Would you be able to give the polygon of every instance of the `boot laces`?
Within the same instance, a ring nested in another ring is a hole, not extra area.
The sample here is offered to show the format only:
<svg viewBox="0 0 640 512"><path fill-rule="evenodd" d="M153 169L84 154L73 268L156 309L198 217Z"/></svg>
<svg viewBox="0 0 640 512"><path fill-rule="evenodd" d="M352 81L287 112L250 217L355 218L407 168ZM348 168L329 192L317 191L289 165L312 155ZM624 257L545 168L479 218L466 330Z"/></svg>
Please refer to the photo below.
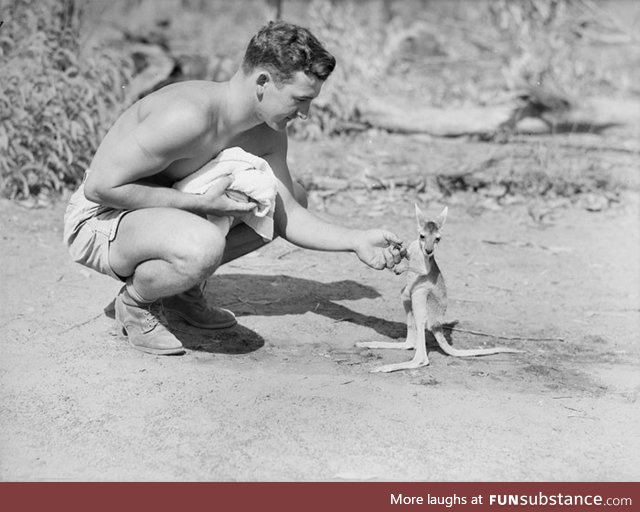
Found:
<svg viewBox="0 0 640 512"><path fill-rule="evenodd" d="M144 325L147 332L155 328L159 324L166 323L164 311L162 306L160 302L157 301L147 306L143 320Z"/></svg>

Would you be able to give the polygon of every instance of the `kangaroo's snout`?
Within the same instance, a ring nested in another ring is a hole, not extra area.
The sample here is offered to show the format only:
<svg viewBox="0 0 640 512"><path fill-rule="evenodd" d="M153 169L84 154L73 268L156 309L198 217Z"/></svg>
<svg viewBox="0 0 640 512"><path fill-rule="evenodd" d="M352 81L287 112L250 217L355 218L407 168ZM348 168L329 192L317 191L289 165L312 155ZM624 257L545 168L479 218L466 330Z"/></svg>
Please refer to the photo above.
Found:
<svg viewBox="0 0 640 512"><path fill-rule="evenodd" d="M424 255L428 257L432 257L441 238L439 232L432 232L427 234L421 233L419 239L421 251Z"/></svg>

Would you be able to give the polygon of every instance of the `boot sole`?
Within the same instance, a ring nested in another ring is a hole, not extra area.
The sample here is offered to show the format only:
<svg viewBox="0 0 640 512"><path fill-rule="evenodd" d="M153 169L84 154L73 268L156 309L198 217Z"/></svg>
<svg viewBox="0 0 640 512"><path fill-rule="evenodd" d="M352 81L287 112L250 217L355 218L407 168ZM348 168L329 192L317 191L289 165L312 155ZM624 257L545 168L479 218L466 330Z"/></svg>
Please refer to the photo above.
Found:
<svg viewBox="0 0 640 512"><path fill-rule="evenodd" d="M141 346L139 345L135 345L128 336L126 329L122 326L121 334L127 341L131 347L139 351L150 354L155 355L181 355L186 353L186 349L182 346L180 347L164 349Z"/></svg>

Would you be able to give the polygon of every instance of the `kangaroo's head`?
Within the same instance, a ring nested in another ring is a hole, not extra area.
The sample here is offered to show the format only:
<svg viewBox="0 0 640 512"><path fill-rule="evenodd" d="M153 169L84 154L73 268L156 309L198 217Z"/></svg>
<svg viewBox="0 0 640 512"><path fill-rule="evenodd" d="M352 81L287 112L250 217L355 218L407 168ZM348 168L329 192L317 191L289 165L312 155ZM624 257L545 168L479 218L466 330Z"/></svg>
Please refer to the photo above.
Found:
<svg viewBox="0 0 640 512"><path fill-rule="evenodd" d="M418 239L420 249L423 255L428 258L432 258L435 252L436 247L441 238L441 231L447 216L448 209L446 206L434 220L429 220L420 209L416 203L415 205L417 223Z"/></svg>

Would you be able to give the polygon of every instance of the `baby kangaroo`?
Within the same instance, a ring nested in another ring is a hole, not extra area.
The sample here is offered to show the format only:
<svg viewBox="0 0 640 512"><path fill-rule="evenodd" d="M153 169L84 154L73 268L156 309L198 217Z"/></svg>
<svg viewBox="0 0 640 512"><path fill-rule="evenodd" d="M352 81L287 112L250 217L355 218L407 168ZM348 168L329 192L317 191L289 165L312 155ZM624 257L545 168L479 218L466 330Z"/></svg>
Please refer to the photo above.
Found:
<svg viewBox="0 0 640 512"><path fill-rule="evenodd" d="M442 350L448 355L462 357L481 356L502 353L517 353L521 351L500 347L481 349L456 349L450 345L444 335L442 324L447 306L447 292L444 279L434 257L436 247L441 238L441 231L446 219L448 210L446 206L435 220L428 220L416 203L415 207L419 237L409 245L407 257L408 261L406 284L401 293L403 304L407 317L407 334L405 342L358 342L357 347L373 348L416 349L413 359L402 363L391 364L375 368L372 372L391 372L399 370L413 369L428 365L429 361L426 349L425 328L432 333Z"/></svg>

